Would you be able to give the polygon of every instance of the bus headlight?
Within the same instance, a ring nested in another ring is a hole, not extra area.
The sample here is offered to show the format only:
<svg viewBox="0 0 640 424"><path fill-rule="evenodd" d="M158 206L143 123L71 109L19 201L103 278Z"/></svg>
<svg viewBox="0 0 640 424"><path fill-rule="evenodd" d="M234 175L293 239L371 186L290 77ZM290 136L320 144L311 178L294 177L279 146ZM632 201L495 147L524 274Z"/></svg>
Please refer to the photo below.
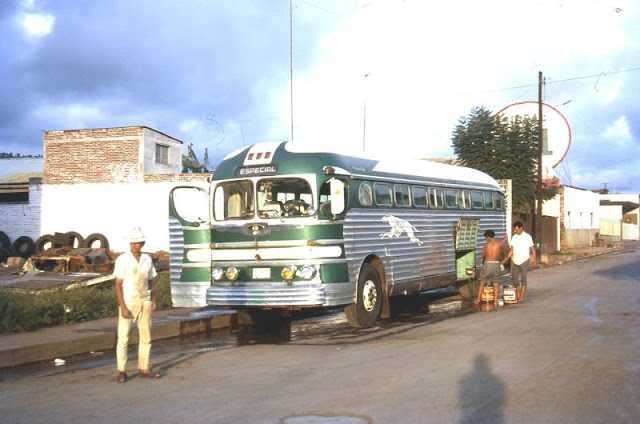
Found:
<svg viewBox="0 0 640 424"><path fill-rule="evenodd" d="M212 276L215 282L216 281L220 281L222 278L223 274L223 270L219 267L215 267L212 271Z"/></svg>
<svg viewBox="0 0 640 424"><path fill-rule="evenodd" d="M292 266L285 266L282 270L281 274L284 280L288 282L290 282L294 279L297 269L295 266L291 265Z"/></svg>
<svg viewBox="0 0 640 424"><path fill-rule="evenodd" d="M316 268L313 266L304 266L302 269L300 274L303 279L308 281L311 280L316 276L317 272Z"/></svg>
<svg viewBox="0 0 640 424"><path fill-rule="evenodd" d="M238 277L238 272L237 268L233 267L228 267L225 273L225 274L228 280L233 281L235 281Z"/></svg>

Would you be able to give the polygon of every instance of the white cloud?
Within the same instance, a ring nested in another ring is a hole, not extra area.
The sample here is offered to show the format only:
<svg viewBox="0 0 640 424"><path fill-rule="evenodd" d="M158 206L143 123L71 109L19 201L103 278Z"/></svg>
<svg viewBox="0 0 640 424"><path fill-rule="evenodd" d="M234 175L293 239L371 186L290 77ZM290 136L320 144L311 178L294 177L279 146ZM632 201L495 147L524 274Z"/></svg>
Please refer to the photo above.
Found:
<svg viewBox="0 0 640 424"><path fill-rule="evenodd" d="M101 107L93 104L90 105L86 104L72 103L70 104L44 104L40 105L34 109L33 114L38 117L49 122L55 122L54 127L46 128L42 128L45 130L53 130L72 129L89 128L94 127L96 122L101 122L105 116Z"/></svg>
<svg viewBox="0 0 640 424"><path fill-rule="evenodd" d="M56 18L53 15L41 14L23 13L19 19L22 26L28 35L35 37L42 37L51 33Z"/></svg>
<svg viewBox="0 0 640 424"><path fill-rule="evenodd" d="M624 146L631 141L631 135L628 123L627 122L626 116L622 116L613 124L606 127L602 135L607 140L611 141L620 146Z"/></svg>

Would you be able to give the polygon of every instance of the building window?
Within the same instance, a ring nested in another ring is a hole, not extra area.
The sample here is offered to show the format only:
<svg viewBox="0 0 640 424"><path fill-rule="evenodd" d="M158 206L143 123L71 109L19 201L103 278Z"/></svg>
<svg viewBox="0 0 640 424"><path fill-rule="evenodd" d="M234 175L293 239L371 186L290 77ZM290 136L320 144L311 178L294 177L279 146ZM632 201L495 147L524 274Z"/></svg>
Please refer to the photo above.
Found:
<svg viewBox="0 0 640 424"><path fill-rule="evenodd" d="M155 162L158 164L168 165L169 163L169 147L165 145L157 144L156 143L155 156Z"/></svg>

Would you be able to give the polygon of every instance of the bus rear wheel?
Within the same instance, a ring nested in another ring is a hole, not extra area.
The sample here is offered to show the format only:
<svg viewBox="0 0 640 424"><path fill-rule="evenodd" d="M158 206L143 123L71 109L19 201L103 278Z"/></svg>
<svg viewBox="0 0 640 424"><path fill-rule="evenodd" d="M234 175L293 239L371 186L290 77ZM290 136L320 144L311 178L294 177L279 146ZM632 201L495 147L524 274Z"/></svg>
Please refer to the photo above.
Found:
<svg viewBox="0 0 640 424"><path fill-rule="evenodd" d="M367 328L374 324L380 316L382 303L382 287L378 273L374 267L370 264L365 264L362 268L359 275L356 299L355 303L345 307L345 313L349 324L355 328Z"/></svg>
<svg viewBox="0 0 640 424"><path fill-rule="evenodd" d="M479 283L477 279L471 279L460 282L456 283L456 287L459 293L463 299L471 299L475 300L477 298L478 290Z"/></svg>

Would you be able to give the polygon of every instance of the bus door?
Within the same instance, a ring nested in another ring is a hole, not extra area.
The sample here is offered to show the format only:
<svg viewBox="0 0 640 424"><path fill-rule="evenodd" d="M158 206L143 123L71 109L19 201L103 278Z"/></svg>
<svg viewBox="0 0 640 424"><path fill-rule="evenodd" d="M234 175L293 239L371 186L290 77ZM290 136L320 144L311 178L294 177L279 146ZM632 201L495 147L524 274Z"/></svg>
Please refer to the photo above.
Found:
<svg viewBox="0 0 640 424"><path fill-rule="evenodd" d="M183 307L206 306L206 290L211 284L211 246L212 240L210 204L209 194L204 188L193 186L176 186L170 191L169 200L170 274L172 301L174 307Z"/></svg>
<svg viewBox="0 0 640 424"><path fill-rule="evenodd" d="M457 284L456 285L463 298L474 298L477 293L477 282L476 273L477 271L476 256L478 241L477 237L480 219L476 218L460 218L456 226L455 243L456 275Z"/></svg>

